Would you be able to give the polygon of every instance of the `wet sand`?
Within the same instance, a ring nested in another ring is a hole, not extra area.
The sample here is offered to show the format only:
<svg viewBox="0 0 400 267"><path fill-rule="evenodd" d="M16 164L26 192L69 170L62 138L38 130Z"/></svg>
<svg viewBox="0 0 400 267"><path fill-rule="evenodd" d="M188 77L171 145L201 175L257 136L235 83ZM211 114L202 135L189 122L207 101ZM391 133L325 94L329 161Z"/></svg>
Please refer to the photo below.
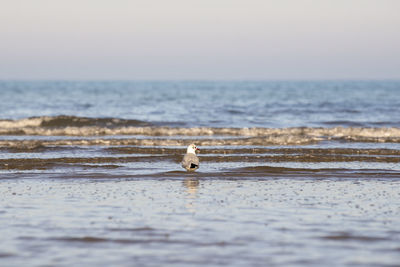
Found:
<svg viewBox="0 0 400 267"><path fill-rule="evenodd" d="M0 195L0 234L2 238L0 245L0 266L133 266L302 266L397 266L400 261L400 197L400 183L397 179L335 178L277 178L273 176L266 178L257 177L242 179L218 179L181 173L175 177L100 179L87 178L53 179L37 175L33 178L1 180Z"/></svg>

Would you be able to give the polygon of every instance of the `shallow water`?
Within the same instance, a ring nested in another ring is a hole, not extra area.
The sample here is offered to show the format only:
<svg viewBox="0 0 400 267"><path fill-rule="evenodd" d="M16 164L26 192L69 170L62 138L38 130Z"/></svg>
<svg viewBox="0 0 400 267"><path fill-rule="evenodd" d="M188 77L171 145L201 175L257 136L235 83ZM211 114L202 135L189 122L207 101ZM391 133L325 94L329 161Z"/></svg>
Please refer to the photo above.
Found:
<svg viewBox="0 0 400 267"><path fill-rule="evenodd" d="M400 185L398 180L357 178L353 179L280 179L255 177L251 178L222 180L181 173L179 178L169 179L46 179L13 179L7 181L7 186L0 187L0 216L2 243L0 250L2 266L19 266L28 264L32 266L111 265L169 266L186 265L262 266L269 265L343 266L348 265L375 266L396 266L400 260L400 201Z"/></svg>
<svg viewBox="0 0 400 267"><path fill-rule="evenodd" d="M144 266L179 265L280 266L398 266L400 251L400 186L400 81L375 82L360 81L356 82L0 82L2 93L0 113L0 266L97 266L101 265ZM195 173L186 173L179 164L187 147L192 141L200 147L200 169Z"/></svg>

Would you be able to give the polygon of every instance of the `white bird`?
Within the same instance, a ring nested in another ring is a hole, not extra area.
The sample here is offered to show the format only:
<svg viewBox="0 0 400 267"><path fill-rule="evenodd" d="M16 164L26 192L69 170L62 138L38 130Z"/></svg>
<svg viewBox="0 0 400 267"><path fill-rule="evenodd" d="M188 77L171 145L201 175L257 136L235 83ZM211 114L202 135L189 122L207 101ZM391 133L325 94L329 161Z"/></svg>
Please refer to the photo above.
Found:
<svg viewBox="0 0 400 267"><path fill-rule="evenodd" d="M198 169L199 167L199 159L196 154L196 152L200 150L195 144L190 144L187 149L187 152L183 159L181 163L182 167L186 169L188 171L194 171Z"/></svg>

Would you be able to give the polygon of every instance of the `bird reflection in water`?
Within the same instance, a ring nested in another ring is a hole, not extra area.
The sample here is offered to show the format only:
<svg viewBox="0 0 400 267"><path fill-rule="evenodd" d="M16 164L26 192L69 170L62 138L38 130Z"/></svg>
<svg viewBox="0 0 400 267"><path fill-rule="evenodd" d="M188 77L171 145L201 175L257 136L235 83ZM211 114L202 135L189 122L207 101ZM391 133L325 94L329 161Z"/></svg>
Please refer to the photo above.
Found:
<svg viewBox="0 0 400 267"><path fill-rule="evenodd" d="M199 185L200 184L198 179L196 178L185 178L183 181L183 185L186 189L187 194L188 193L186 197L187 201L186 205L185 205L187 209L191 212L195 212L194 199L198 198L197 197L197 193Z"/></svg>

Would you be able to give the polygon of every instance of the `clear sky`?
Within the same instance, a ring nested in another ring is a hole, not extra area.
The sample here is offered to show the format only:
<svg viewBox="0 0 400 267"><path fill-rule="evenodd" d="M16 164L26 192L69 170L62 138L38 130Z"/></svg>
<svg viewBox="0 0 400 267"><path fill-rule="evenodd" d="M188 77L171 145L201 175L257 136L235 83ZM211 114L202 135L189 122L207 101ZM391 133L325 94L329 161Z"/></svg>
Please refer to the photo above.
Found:
<svg viewBox="0 0 400 267"><path fill-rule="evenodd" d="M145 79L263 79L400 79L400 0L142 0L0 0L0 79L124 79L128 80Z"/></svg>

